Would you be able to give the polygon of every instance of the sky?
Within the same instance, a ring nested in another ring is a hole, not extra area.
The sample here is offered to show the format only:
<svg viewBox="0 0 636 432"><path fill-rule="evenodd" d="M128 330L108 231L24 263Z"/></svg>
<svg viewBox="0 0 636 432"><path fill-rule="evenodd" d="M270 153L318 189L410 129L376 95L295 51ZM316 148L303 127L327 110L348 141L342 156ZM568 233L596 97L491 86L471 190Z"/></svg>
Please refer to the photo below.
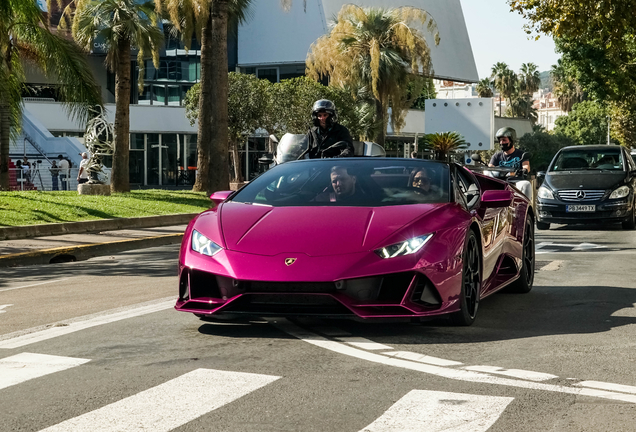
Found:
<svg viewBox="0 0 636 432"><path fill-rule="evenodd" d="M523 29L526 20L516 12L511 12L506 0L460 0L462 7L477 69L480 79L490 77L492 66L498 62L505 62L513 71L518 72L522 64L531 62L537 65L540 72L549 71L552 65L556 63L560 55L555 52L554 43L551 37L542 34L538 42L533 39L528 40L528 36Z"/></svg>

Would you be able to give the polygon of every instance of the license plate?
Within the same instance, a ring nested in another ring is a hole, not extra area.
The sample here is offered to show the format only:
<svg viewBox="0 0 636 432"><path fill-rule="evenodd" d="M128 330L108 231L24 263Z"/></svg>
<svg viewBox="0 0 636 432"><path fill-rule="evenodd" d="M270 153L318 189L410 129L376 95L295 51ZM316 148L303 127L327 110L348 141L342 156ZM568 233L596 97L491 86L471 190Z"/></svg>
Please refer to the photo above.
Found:
<svg viewBox="0 0 636 432"><path fill-rule="evenodd" d="M569 205L567 206L566 207L566 212L595 212L595 205Z"/></svg>

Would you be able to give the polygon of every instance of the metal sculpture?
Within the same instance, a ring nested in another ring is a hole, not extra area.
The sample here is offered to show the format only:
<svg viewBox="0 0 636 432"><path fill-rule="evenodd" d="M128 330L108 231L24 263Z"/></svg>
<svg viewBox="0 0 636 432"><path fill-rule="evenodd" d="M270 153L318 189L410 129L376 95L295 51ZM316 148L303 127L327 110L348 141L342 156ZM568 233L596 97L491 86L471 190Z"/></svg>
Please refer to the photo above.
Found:
<svg viewBox="0 0 636 432"><path fill-rule="evenodd" d="M89 151L90 157L87 169L89 176L88 184L107 184L108 174L104 172L103 159L106 156L112 156L114 152L114 128L112 123L108 123L104 110L100 106L99 114L87 122L85 136L84 134L85 145Z"/></svg>

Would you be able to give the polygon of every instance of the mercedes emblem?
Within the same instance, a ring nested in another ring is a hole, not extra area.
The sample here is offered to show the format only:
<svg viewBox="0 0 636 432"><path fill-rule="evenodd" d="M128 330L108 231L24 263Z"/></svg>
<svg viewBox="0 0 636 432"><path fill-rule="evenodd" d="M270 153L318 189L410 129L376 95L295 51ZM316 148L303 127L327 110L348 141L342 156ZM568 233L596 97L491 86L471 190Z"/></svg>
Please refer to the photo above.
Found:
<svg viewBox="0 0 636 432"><path fill-rule="evenodd" d="M585 192L583 190L579 190L578 192L577 190L576 197L577 199L582 200L585 198Z"/></svg>

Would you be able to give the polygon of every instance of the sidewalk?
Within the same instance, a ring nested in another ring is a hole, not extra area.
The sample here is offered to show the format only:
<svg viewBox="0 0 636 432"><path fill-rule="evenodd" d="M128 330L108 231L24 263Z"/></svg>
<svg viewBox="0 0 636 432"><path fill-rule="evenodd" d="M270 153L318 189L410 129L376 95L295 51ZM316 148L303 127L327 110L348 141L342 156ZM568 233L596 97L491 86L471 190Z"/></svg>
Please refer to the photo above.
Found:
<svg viewBox="0 0 636 432"><path fill-rule="evenodd" d="M112 254L124 251L180 243L188 222L193 218L194 214L158 216L150 218L133 218L99 221L88 223L51 224L38 226L37 231L43 235L30 238L19 238L33 232L22 227L2 227L3 238L16 238L0 241L0 267L24 266L84 260L92 257ZM106 228L118 226L123 228L98 231L99 226ZM64 234L56 234L60 232L67 232Z"/></svg>

